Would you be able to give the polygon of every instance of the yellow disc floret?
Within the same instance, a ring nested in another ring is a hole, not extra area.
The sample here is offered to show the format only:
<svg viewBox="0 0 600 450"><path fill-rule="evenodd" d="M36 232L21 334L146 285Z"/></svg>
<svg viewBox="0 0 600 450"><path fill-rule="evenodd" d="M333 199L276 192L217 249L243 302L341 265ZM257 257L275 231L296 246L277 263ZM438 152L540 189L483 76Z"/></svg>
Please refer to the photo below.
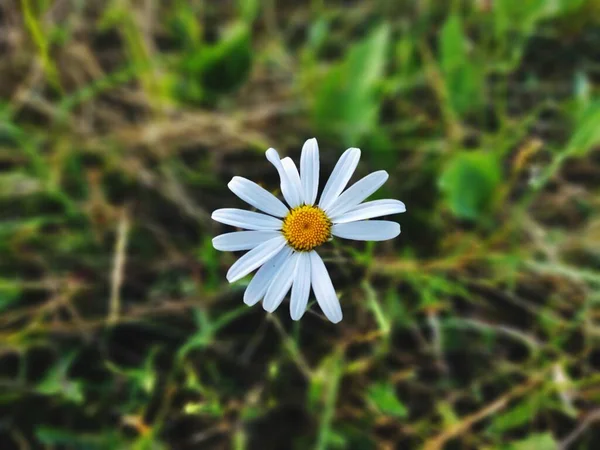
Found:
<svg viewBox="0 0 600 450"><path fill-rule="evenodd" d="M292 209L288 214L283 221L282 232L288 243L295 251L309 251L329 240L331 233L331 222L323 210L315 206L304 205Z"/></svg>

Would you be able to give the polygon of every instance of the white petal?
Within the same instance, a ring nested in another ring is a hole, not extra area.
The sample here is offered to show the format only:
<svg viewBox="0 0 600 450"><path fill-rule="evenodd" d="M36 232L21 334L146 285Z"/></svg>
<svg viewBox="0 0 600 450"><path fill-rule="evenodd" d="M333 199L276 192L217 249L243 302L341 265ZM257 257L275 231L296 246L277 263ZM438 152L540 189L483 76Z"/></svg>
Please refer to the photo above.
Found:
<svg viewBox="0 0 600 450"><path fill-rule="evenodd" d="M388 215L405 212L406 210L404 203L398 200L388 199L384 199L382 200L377 200L360 204L346 213L331 215L330 218L335 223L344 223L367 219Z"/></svg>
<svg viewBox="0 0 600 450"><path fill-rule="evenodd" d="M252 230L279 230L282 226L282 221L273 217L263 214L255 212L232 208L224 208L216 210L212 214L212 219L218 222L229 225Z"/></svg>
<svg viewBox="0 0 600 450"><path fill-rule="evenodd" d="M341 307L327 270L320 256L314 251L310 252L311 272L311 281L313 290L318 303L326 317L333 323L337 323L342 320L342 314Z"/></svg>
<svg viewBox="0 0 600 450"><path fill-rule="evenodd" d="M281 235L281 232L277 231L242 231L223 234L213 238L212 242L214 249L221 251L234 251L249 250L268 240L275 238Z"/></svg>
<svg viewBox="0 0 600 450"><path fill-rule="evenodd" d="M299 253L294 252L281 266L279 270L268 289L263 302L263 308L269 312L274 312L281 303L288 292L295 278Z"/></svg>
<svg viewBox="0 0 600 450"><path fill-rule="evenodd" d="M289 212L287 207L278 199L272 194L257 184L243 177L234 176L228 185L229 189L241 199L260 210L269 214L280 217L285 217Z"/></svg>
<svg viewBox="0 0 600 450"><path fill-rule="evenodd" d="M261 300L264 296L267 290L284 261L291 255L292 249L288 246L284 246L278 254L262 265L250 282L245 290L243 299L245 304L252 306Z"/></svg>
<svg viewBox="0 0 600 450"><path fill-rule="evenodd" d="M319 207L325 210L334 202L345 187L352 176L360 159L361 151L357 148L350 148L342 154L332 172L325 186L319 202Z"/></svg>
<svg viewBox="0 0 600 450"><path fill-rule="evenodd" d="M380 241L392 239L396 237L400 234L400 225L395 222L380 220L370 220L366 221L361 221L339 224L335 224L332 228L332 235L342 238L364 241Z"/></svg>
<svg viewBox="0 0 600 450"><path fill-rule="evenodd" d="M288 157L281 159L281 162L284 169L296 193L297 197L296 203L289 206L295 207L301 205L303 202L302 187L299 173L297 168L292 159Z"/></svg>
<svg viewBox="0 0 600 450"><path fill-rule="evenodd" d="M319 151L317 141L314 137L306 141L302 149L300 164L301 178L304 202L309 205L313 205L315 203L318 189L319 179Z"/></svg>
<svg viewBox="0 0 600 450"><path fill-rule="evenodd" d="M376 191L386 182L389 176L385 170L382 170L371 173L355 183L338 197L336 201L332 203L329 209L324 210L331 216L342 214L352 209Z"/></svg>
<svg viewBox="0 0 600 450"><path fill-rule="evenodd" d="M266 151L266 158L272 163L279 173L282 193L287 203L292 207L300 204L301 200L300 192L298 189L289 178L276 150L271 148Z"/></svg>
<svg viewBox="0 0 600 450"><path fill-rule="evenodd" d="M279 237L269 240L259 245L244 255L231 266L226 276L227 280L232 283L242 278L250 273L270 259L283 248L286 243L284 236L279 236Z"/></svg>
<svg viewBox="0 0 600 450"><path fill-rule="evenodd" d="M310 290L311 271L310 254L306 252L300 252L296 271L296 275L293 283L290 306L290 315L293 320L299 320L305 312L307 306Z"/></svg>

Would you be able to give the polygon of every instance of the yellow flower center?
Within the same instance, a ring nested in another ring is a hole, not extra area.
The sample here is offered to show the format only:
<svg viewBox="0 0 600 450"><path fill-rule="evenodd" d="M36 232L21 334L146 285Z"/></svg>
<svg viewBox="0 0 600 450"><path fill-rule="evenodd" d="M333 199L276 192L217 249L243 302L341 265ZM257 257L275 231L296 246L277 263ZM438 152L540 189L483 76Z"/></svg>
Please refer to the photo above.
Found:
<svg viewBox="0 0 600 450"><path fill-rule="evenodd" d="M309 251L329 240L331 233L331 222L323 210L315 206L304 205L292 209L283 221L282 232L288 243L295 251Z"/></svg>

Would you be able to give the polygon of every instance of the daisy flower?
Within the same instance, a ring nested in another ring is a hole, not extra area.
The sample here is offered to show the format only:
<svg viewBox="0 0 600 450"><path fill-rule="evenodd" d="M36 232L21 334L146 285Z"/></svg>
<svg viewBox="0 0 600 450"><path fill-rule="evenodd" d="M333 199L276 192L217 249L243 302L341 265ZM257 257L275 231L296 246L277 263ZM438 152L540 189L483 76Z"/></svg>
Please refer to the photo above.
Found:
<svg viewBox="0 0 600 450"><path fill-rule="evenodd" d="M344 191L358 164L361 152L358 148L350 148L343 153L326 183L318 203L316 202L319 184L319 152L317 142L314 138L306 141L302 149L299 171L290 157L281 159L275 149L267 149L266 156L279 173L282 194L288 206L266 190L250 180L236 176L228 184L229 189L241 199L263 213L231 208L218 209L212 213L212 220L246 230L219 235L212 240L214 248L221 251L249 251L230 267L226 277L231 284L258 269L244 292L244 302L250 306L262 300L264 309L269 312L275 311L291 288L290 314L293 320L300 320L306 309L311 288L322 311L331 322L336 323L342 320L342 310L328 271L315 249L334 237L364 241L381 241L396 238L400 233L399 223L383 220L367 220L375 217L405 212L405 206L401 201L388 199L363 202L389 179L387 172L383 170L369 174Z"/></svg>

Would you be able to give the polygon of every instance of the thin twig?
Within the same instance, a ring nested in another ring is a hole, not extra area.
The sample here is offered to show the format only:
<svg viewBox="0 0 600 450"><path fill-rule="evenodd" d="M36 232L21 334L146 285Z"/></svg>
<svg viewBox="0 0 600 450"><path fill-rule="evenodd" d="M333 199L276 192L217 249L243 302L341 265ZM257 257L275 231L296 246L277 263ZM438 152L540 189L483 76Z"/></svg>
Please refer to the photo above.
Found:
<svg viewBox="0 0 600 450"><path fill-rule="evenodd" d="M557 450L568 450L570 447L589 426L593 423L600 420L600 409L596 409L590 414L564 439L558 444Z"/></svg>
<svg viewBox="0 0 600 450"><path fill-rule="evenodd" d="M292 356L298 367L308 381L311 379L313 374L312 370L307 362L302 355L300 351L295 343L289 336L284 329L276 315L270 314L266 317L274 324L276 329L281 336L285 345Z"/></svg>
<svg viewBox="0 0 600 450"><path fill-rule="evenodd" d="M121 308L120 291L124 276L124 272L126 260L126 251L130 226L130 222L127 209L123 208L117 232L117 240L116 240L112 274L111 275L111 285L109 309L108 323L113 324L117 323L119 318Z"/></svg>
<svg viewBox="0 0 600 450"><path fill-rule="evenodd" d="M437 365L442 372L447 375L449 370L444 355L444 349L443 334L441 328L440 320L436 310L433 309L427 312L427 321L432 333L432 343Z"/></svg>
<svg viewBox="0 0 600 450"><path fill-rule="evenodd" d="M524 394L538 384L543 378L542 374L538 374L530 378L520 385L500 397L485 407L454 424L449 427L441 433L425 442L422 450L442 450L448 441L455 438L468 431L474 425L480 421L492 415L497 413L506 407L511 400Z"/></svg>

